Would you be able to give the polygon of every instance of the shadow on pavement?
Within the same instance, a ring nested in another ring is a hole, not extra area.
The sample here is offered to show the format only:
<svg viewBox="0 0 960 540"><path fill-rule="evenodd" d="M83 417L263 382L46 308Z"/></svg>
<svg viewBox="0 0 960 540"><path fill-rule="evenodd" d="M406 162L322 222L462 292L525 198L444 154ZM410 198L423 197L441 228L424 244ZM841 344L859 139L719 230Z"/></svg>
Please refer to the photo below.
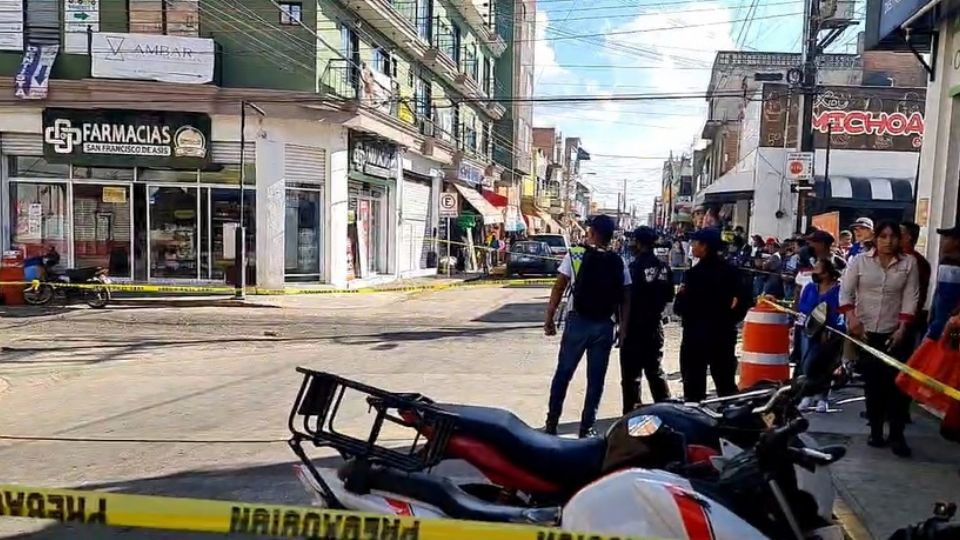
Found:
<svg viewBox="0 0 960 540"><path fill-rule="evenodd" d="M59 305L35 306L0 306L0 318L25 319L63 314L75 311L84 308L68 306Z"/></svg>
<svg viewBox="0 0 960 540"><path fill-rule="evenodd" d="M547 302L538 302L534 303L511 303L505 304L498 308L474 319L473 322L492 323L498 324L509 323L542 323L548 304Z"/></svg>

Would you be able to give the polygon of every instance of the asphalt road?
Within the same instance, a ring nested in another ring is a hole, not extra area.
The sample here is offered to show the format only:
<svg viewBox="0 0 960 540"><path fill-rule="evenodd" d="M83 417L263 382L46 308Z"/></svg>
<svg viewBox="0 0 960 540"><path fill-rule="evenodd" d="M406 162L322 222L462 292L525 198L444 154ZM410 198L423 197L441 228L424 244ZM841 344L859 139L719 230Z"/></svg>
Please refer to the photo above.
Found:
<svg viewBox="0 0 960 540"><path fill-rule="evenodd" d="M296 459L286 445L286 418L300 381L294 367L303 366L333 372L392 390L421 392L438 400L498 405L515 411L532 425L541 426L559 338L545 338L540 328L549 289L536 287L463 289L433 292L285 298L283 308L117 308L100 311L77 309L51 314L9 312L0 322L0 405L4 410L3 435L211 440L255 439L263 442L249 444L164 442L140 443L0 441L1 481L43 486L76 487L135 493L302 504L310 502L290 470ZM21 538L186 537L169 533L64 528L38 522L1 520L0 534ZM615 418L620 408L618 374L614 355L600 417ZM584 378L581 371L571 388L564 414L565 428L574 432L583 396ZM361 430L367 425L366 409L359 405L343 408L344 427ZM669 328L666 367L674 386L678 386L675 328Z"/></svg>

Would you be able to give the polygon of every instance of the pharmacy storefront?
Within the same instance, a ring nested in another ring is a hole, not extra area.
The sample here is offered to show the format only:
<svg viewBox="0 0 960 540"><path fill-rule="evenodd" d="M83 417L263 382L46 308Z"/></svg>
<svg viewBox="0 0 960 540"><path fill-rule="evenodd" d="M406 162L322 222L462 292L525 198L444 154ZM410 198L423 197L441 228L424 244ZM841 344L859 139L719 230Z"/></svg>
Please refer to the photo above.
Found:
<svg viewBox="0 0 960 540"><path fill-rule="evenodd" d="M52 247L60 253L62 264L73 267L104 266L119 280L232 283L236 280L237 231L243 221L247 231L247 283L256 283L256 228L255 153L252 141L241 161L240 143L211 141L211 119L207 114L163 111L43 109L41 133L0 132L0 155L3 159L3 248L21 249L27 257L37 255ZM241 177L247 189L241 190Z"/></svg>
<svg viewBox="0 0 960 540"><path fill-rule="evenodd" d="M396 248L395 237L396 195L399 170L398 149L397 145L373 135L352 131L348 135L349 158L347 225L347 280L367 280L392 273L394 269L391 263Z"/></svg>

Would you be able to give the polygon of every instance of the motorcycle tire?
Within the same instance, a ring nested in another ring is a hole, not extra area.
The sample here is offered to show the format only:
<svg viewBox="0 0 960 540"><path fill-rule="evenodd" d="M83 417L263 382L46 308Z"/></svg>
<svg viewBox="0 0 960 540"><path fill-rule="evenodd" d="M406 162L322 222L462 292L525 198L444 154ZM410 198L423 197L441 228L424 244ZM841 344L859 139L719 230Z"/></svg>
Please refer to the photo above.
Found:
<svg viewBox="0 0 960 540"><path fill-rule="evenodd" d="M37 288L31 287L26 288L23 292L23 297L26 304L30 305L39 306L49 304L55 296L55 289L49 285L41 283Z"/></svg>
<svg viewBox="0 0 960 540"><path fill-rule="evenodd" d="M86 302L92 309L101 309L106 307L109 303L111 298L111 294L108 288L104 287L97 287L88 290L86 294Z"/></svg>

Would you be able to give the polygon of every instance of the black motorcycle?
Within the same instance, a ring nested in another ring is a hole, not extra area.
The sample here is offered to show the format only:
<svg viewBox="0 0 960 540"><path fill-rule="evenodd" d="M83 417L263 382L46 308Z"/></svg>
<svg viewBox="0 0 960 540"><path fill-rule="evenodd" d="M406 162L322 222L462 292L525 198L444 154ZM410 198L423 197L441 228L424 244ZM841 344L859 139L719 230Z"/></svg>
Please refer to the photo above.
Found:
<svg viewBox="0 0 960 540"><path fill-rule="evenodd" d="M31 284L26 287L23 293L26 304L38 306L47 305L59 298L61 303L66 304L72 301L84 301L92 308L100 309L106 307L111 300L110 281L107 269L102 267L90 267L71 269L60 271L56 269L60 259L59 255L52 246L46 255L25 261L25 268L31 271Z"/></svg>

